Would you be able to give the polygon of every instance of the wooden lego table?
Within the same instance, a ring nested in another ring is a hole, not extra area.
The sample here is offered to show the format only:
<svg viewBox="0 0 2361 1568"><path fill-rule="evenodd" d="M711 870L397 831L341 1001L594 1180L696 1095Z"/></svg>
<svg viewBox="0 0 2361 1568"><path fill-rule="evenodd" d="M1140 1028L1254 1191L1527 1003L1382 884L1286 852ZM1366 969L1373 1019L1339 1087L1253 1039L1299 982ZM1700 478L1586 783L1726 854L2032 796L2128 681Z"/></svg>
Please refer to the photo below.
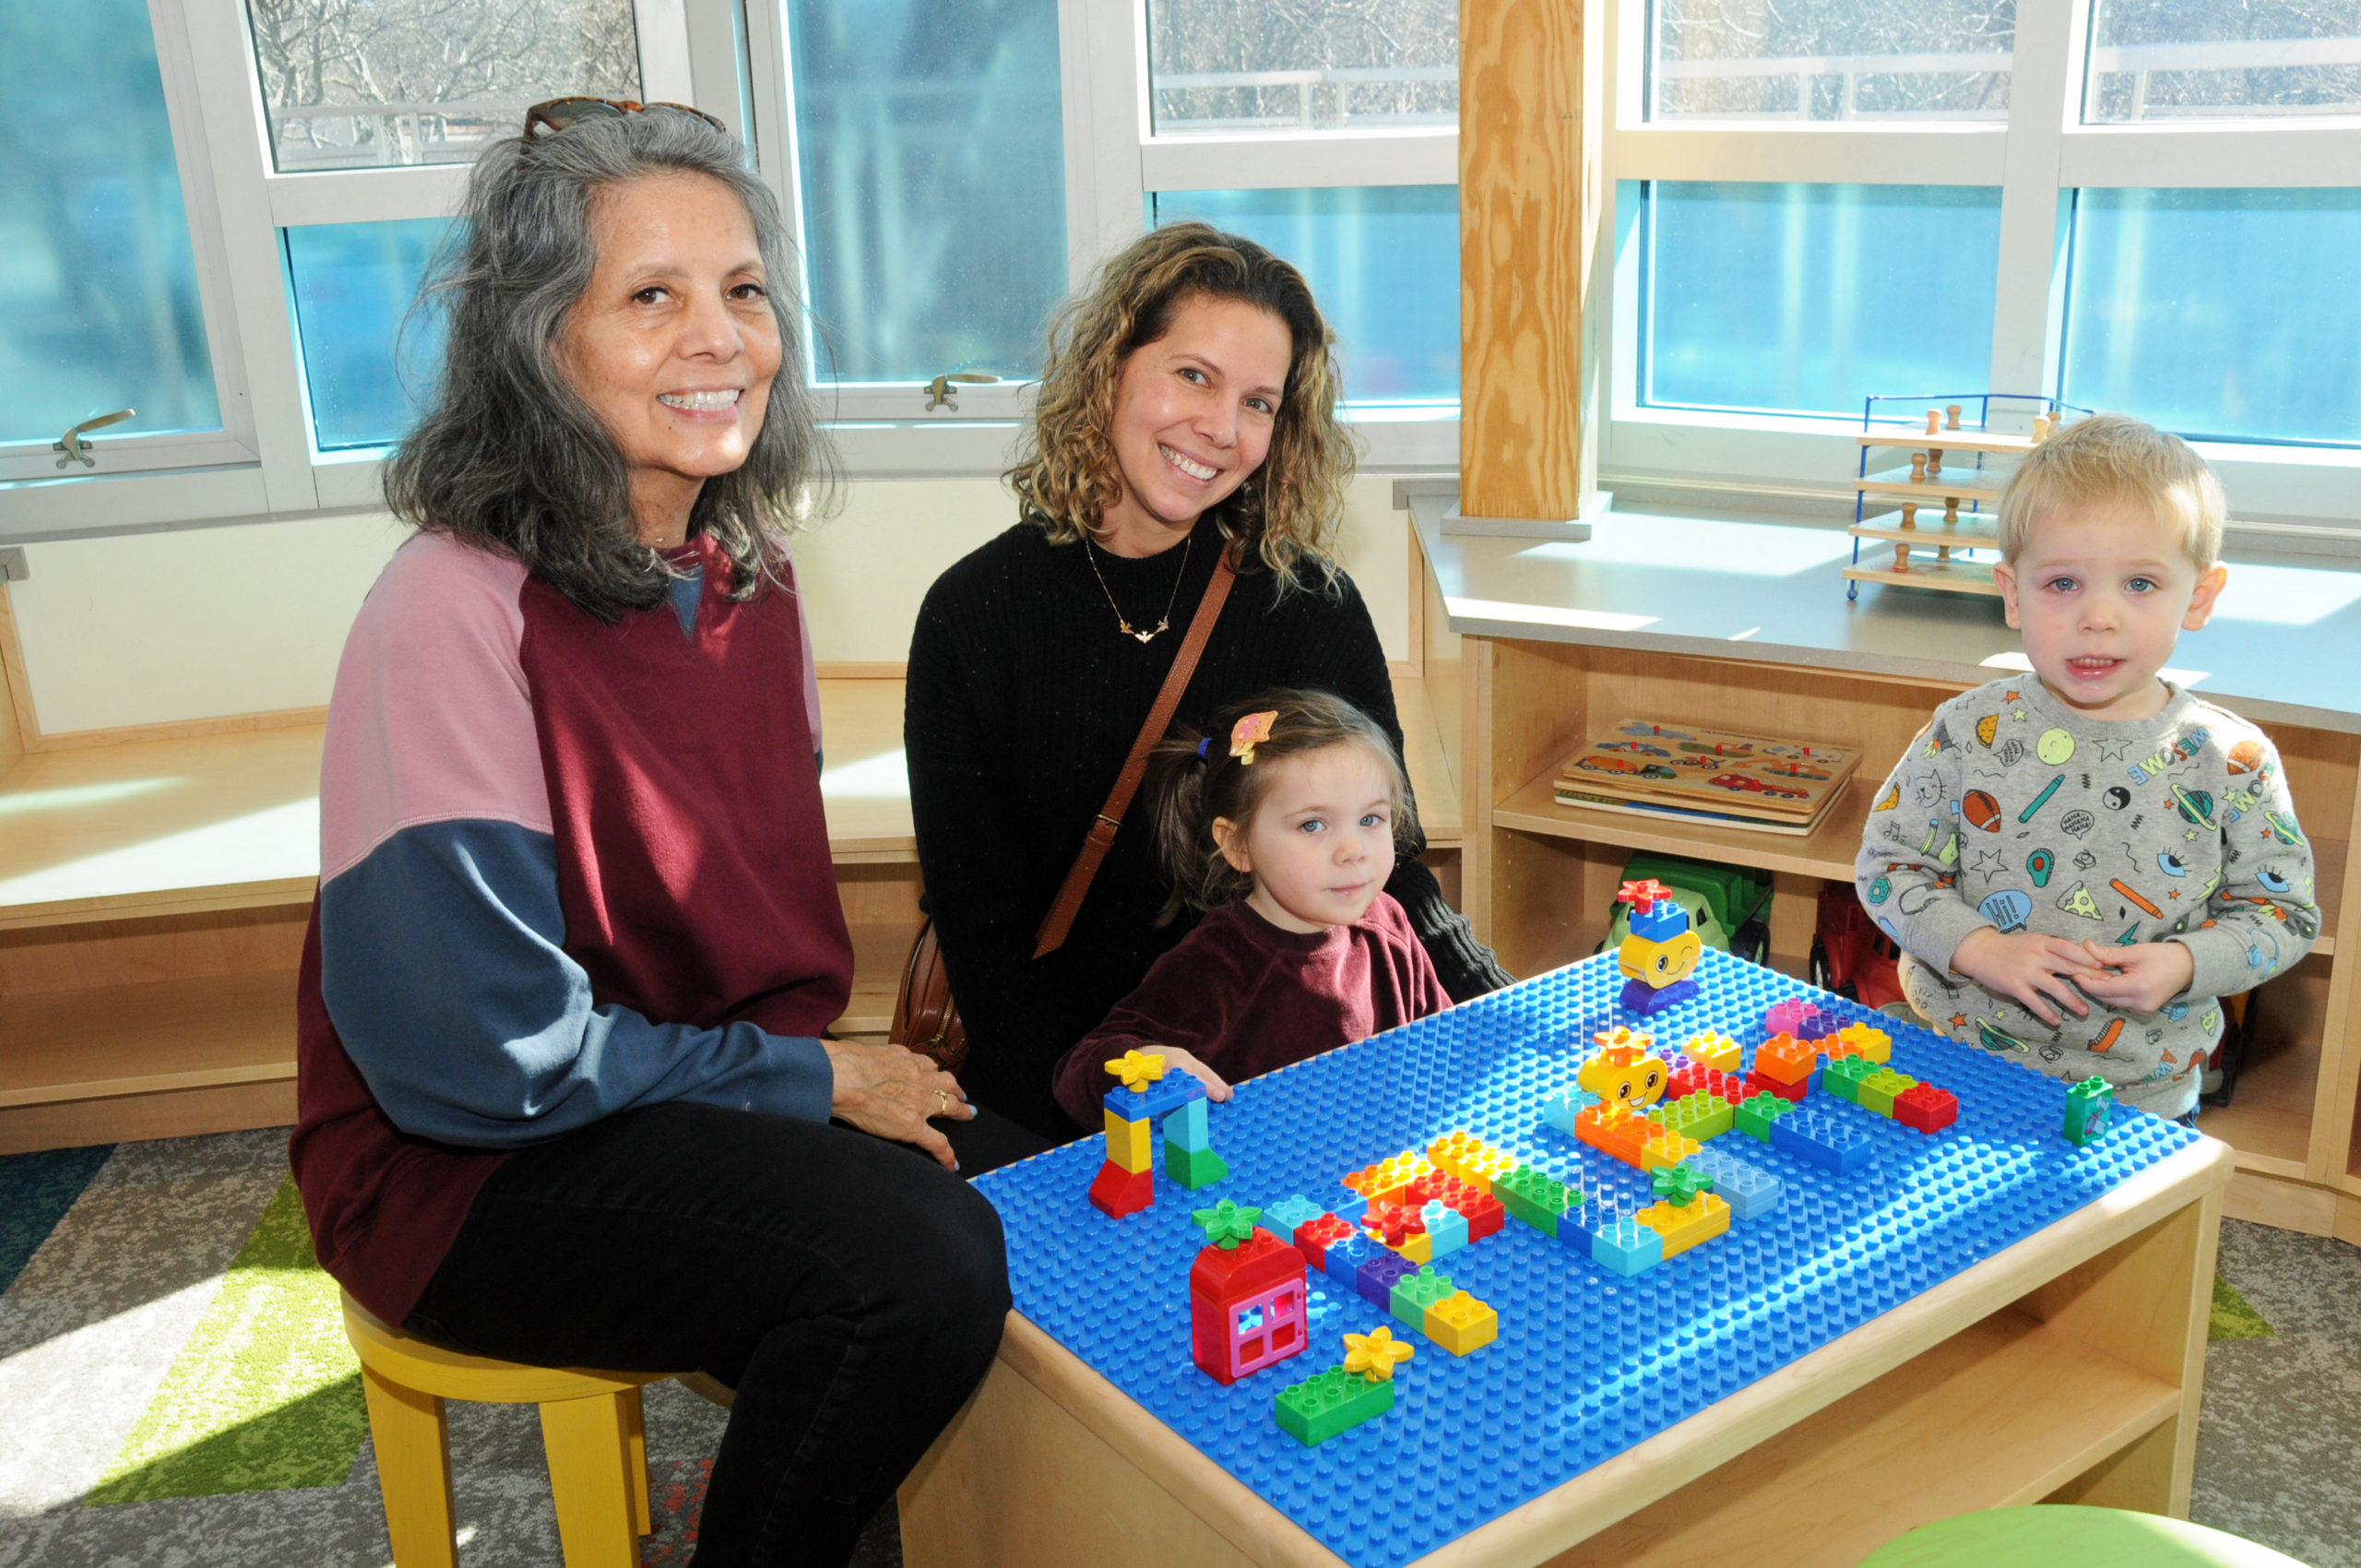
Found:
<svg viewBox="0 0 2361 1568"><path fill-rule="evenodd" d="M2187 1515L2221 1202L2234 1165L2228 1146L2207 1139L2170 1154L2057 1221L1418 1560L1422 1565L1748 1562L1846 1565L1917 1524L1975 1509L2050 1500ZM904 1556L910 1565L1336 1564L1338 1557L1026 1318L1013 1313L997 1362L973 1398L909 1477L900 1494ZM1335 1486L1366 1485L1340 1463Z"/></svg>

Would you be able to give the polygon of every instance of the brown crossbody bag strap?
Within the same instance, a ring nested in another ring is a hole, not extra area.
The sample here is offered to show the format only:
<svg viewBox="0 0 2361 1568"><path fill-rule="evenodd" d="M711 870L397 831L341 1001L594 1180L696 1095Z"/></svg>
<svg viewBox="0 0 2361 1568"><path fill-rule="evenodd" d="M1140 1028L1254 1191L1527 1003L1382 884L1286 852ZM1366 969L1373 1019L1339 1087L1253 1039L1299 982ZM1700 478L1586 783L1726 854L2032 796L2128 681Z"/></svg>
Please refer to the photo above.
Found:
<svg viewBox="0 0 2361 1568"><path fill-rule="evenodd" d="M1111 791L1089 827L1083 844L1038 931L1033 956L1038 959L1062 945L1143 778L1150 751L1165 734L1234 583L1235 576L1226 549L1220 555L1183 642Z"/></svg>
<svg viewBox="0 0 2361 1568"><path fill-rule="evenodd" d="M1149 752L1169 728L1179 701L1193 672L1236 577L1226 550L1220 556L1174 661L1110 793L1096 817L1037 935L1036 958L1062 945L1144 776ZM967 1042L931 919L921 924L906 964L888 1037L889 1042L918 1051L955 1075L966 1063Z"/></svg>

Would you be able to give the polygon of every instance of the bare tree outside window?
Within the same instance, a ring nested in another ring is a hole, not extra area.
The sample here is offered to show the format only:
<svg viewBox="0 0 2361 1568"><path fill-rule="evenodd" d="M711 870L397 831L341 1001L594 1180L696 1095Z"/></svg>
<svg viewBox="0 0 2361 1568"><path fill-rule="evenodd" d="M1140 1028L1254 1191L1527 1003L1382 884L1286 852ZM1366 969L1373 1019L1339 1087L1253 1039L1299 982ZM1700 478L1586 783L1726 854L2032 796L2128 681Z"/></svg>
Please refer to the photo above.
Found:
<svg viewBox="0 0 2361 1568"><path fill-rule="evenodd" d="M1654 0L1648 99L1651 117L1780 118L1818 121L1881 118L2000 119L2008 113L2015 0Z"/></svg>
<svg viewBox="0 0 2361 1568"><path fill-rule="evenodd" d="M283 171L470 160L484 139L515 132L531 103L569 93L637 100L641 95L637 42L631 0L247 0L277 166Z"/></svg>
<svg viewBox="0 0 2361 1568"><path fill-rule="evenodd" d="M1157 130L1201 132L1302 128L1334 130L1427 124L1456 125L1458 107L1457 0L1149 0L1153 114Z"/></svg>
<svg viewBox="0 0 2361 1568"><path fill-rule="evenodd" d="M2084 119L2091 122L2361 113L2361 0L2094 0Z"/></svg>

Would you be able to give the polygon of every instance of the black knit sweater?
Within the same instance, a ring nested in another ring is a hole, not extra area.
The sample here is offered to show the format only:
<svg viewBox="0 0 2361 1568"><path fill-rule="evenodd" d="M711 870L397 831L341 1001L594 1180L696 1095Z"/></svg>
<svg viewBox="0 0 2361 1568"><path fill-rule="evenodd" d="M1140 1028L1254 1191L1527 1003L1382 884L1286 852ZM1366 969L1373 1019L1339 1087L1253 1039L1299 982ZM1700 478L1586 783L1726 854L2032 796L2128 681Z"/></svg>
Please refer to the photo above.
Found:
<svg viewBox="0 0 2361 1568"><path fill-rule="evenodd" d="M1102 587L1082 545L1052 545L1038 527L1022 522L946 570L928 592L918 620L908 663L905 747L926 895L972 1049L963 1079L974 1099L1049 1137L1074 1135L1050 1093L1053 1067L1191 927L1189 920L1154 926L1165 896L1137 802L1115 838L1062 948L1038 961L1031 956L1037 931L1170 666L1215 564L1221 539L1209 517L1188 546L1138 560L1095 552ZM1252 563L1241 573L1178 707L1178 719L1201 729L1211 710L1279 685L1327 689L1369 711L1401 745L1386 659L1364 602L1349 580L1281 594L1269 572ZM1408 914L1451 996L1463 1001L1510 980L1443 897L1431 873L1406 853L1386 886ZM1153 626L1171 602L1171 629L1145 645L1120 631L1109 592L1133 626Z"/></svg>

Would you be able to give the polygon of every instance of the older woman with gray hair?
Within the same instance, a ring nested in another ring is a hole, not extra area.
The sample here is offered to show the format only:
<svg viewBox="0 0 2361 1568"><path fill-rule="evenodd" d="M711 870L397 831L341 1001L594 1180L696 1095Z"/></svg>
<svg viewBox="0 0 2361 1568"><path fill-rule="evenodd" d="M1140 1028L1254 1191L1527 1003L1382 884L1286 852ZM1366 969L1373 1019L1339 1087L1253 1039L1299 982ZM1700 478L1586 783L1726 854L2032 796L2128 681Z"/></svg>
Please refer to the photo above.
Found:
<svg viewBox="0 0 2361 1568"><path fill-rule="evenodd" d="M449 343L437 399L386 469L387 501L417 529L384 570L355 623L335 683L322 775L323 871L299 982L299 1118L291 1157L323 1265L379 1319L470 1352L541 1364L707 1373L737 1391L699 1525L699 1564L844 1562L866 1522L984 1372L1010 1299L994 1210L953 1173L976 1125L956 1082L908 1051L832 1041L853 968L821 812L817 684L783 531L824 460L797 349L789 256L776 205L722 128L694 111L570 100L545 106L480 160L437 287L448 308Z"/></svg>

